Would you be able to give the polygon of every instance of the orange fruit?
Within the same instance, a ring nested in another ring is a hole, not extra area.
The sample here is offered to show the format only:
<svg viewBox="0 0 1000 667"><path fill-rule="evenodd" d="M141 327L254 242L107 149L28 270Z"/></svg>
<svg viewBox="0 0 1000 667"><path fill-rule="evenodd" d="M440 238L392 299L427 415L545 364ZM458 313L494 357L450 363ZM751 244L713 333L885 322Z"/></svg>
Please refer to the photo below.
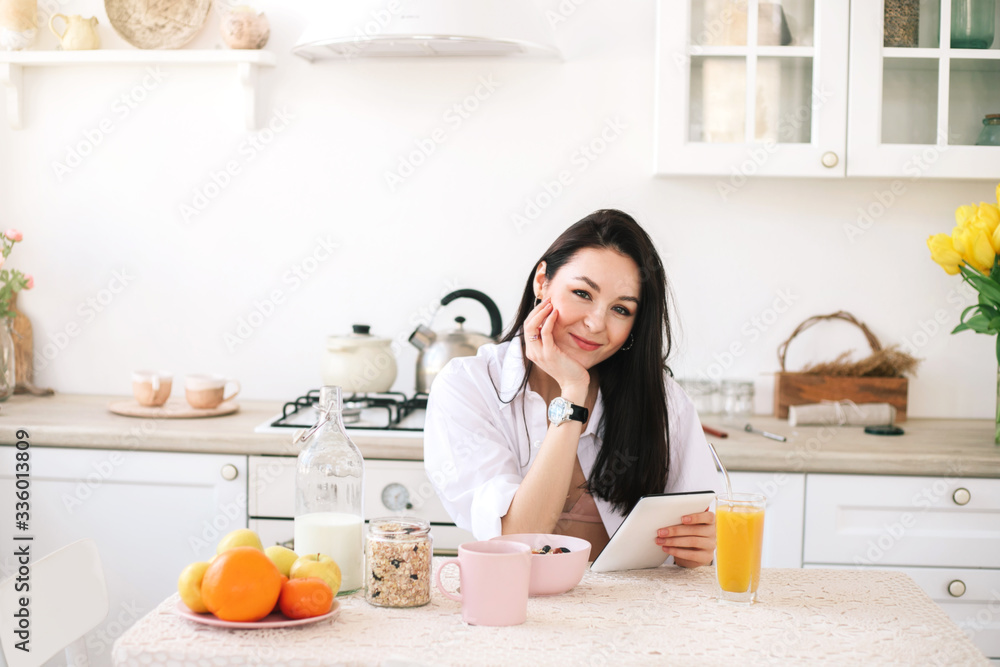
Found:
<svg viewBox="0 0 1000 667"><path fill-rule="evenodd" d="M205 572L201 588L202 601L208 610L222 620L242 622L256 621L268 615L274 608L281 592L282 576L277 568L263 552L253 547L245 546L230 549L218 555Z"/></svg>
<svg viewBox="0 0 1000 667"><path fill-rule="evenodd" d="M283 584L278 604L282 613L289 618L293 619L308 618L325 614L331 610L334 596L331 588L326 582L316 576L307 578L293 579L287 581Z"/></svg>

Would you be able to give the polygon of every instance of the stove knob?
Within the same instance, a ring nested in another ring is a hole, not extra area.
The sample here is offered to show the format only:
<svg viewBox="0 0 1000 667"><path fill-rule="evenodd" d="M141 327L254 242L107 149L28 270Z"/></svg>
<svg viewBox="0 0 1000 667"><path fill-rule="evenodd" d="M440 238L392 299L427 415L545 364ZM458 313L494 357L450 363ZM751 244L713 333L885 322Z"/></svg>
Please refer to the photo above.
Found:
<svg viewBox="0 0 1000 667"><path fill-rule="evenodd" d="M409 493L404 485L397 483L393 483L388 485L382 490L381 499L385 507L391 511L397 512L412 509L412 505L410 502Z"/></svg>
<svg viewBox="0 0 1000 667"><path fill-rule="evenodd" d="M226 481L231 481L237 478L238 474L238 469L234 465L230 464L225 464L221 469L221 475Z"/></svg>

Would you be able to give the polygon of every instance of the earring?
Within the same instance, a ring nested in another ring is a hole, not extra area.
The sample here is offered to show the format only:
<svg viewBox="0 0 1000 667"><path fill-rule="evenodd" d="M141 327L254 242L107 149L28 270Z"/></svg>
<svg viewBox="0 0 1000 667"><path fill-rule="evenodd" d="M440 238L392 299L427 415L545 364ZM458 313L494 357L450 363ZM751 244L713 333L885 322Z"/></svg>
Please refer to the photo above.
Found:
<svg viewBox="0 0 1000 667"><path fill-rule="evenodd" d="M633 334L631 332L626 342L620 349L620 351L626 351L630 350L634 342Z"/></svg>
<svg viewBox="0 0 1000 667"><path fill-rule="evenodd" d="M541 303L541 301L540 297L537 297L535 298L533 306L536 307Z"/></svg>

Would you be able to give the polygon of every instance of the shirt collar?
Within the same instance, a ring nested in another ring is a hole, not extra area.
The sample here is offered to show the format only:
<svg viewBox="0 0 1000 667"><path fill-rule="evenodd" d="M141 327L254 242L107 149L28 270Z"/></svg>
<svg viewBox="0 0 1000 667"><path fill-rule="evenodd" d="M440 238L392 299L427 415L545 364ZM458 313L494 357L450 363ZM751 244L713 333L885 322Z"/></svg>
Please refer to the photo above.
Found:
<svg viewBox="0 0 1000 667"><path fill-rule="evenodd" d="M524 361L521 346L521 337L517 336L508 343L502 363L500 382L500 393L502 400L507 401L503 406L508 408L512 401L510 399L521 386L525 376Z"/></svg>
<svg viewBox="0 0 1000 667"><path fill-rule="evenodd" d="M517 336L508 343L505 355L501 366L500 393L502 399L506 401L520 388L525 376L524 359L521 347L521 336ZM602 393L599 388L594 409L589 418L586 428L580 438L588 435L596 437L598 428L603 411ZM501 409L509 409L513 401L502 403ZM525 392L532 391L529 386L525 384Z"/></svg>

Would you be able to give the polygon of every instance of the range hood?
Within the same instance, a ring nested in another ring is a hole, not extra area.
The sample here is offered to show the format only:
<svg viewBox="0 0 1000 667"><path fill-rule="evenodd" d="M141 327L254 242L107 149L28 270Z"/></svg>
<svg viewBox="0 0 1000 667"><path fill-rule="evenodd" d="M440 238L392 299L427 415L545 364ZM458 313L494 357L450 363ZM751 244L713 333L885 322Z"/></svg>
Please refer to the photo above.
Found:
<svg viewBox="0 0 1000 667"><path fill-rule="evenodd" d="M360 57L456 56L482 56L525 55L559 57L560 53L554 44L550 29L532 0L321 0L312 4L307 13L308 25L292 52L310 61L321 59L348 59Z"/></svg>

